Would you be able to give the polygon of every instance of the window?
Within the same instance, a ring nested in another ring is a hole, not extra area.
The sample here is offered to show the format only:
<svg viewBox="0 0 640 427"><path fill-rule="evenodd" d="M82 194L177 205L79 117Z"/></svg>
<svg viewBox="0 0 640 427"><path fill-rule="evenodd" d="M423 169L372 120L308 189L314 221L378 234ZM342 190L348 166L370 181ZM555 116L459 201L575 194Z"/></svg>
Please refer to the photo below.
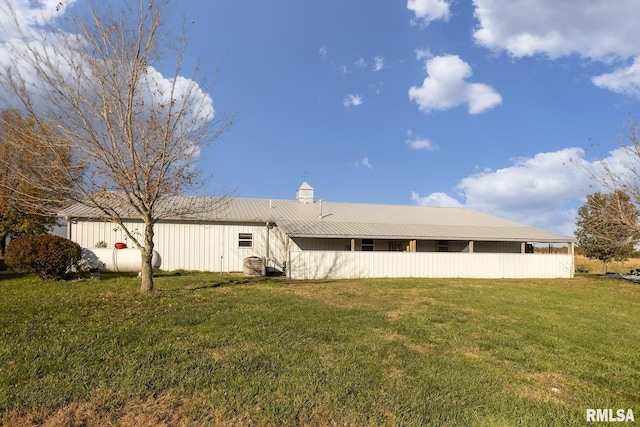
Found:
<svg viewBox="0 0 640 427"><path fill-rule="evenodd" d="M252 248L252 233L239 233L239 237L238 239L240 248Z"/></svg>
<svg viewBox="0 0 640 427"><path fill-rule="evenodd" d="M437 241L437 249L436 247L437 252L449 252L449 241Z"/></svg>
<svg viewBox="0 0 640 427"><path fill-rule="evenodd" d="M362 251L373 251L374 249L374 244L373 239L362 239Z"/></svg>

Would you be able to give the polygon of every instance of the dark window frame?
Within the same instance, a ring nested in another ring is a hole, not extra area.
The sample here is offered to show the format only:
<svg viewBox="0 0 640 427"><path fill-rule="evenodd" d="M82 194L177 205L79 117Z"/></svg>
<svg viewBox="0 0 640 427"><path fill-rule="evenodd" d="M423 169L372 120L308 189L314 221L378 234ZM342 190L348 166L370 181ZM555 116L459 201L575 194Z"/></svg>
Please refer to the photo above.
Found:
<svg viewBox="0 0 640 427"><path fill-rule="evenodd" d="M238 247L244 249L253 248L253 233L239 233L238 236Z"/></svg>
<svg viewBox="0 0 640 427"><path fill-rule="evenodd" d="M364 251L374 251L374 240L372 239L362 239L361 246L361 250Z"/></svg>

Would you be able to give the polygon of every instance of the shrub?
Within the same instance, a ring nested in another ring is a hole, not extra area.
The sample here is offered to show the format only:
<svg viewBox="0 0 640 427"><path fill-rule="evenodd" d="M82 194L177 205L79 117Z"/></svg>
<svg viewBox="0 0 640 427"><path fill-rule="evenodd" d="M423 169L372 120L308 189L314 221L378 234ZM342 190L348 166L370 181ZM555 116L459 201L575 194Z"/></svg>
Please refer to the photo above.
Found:
<svg viewBox="0 0 640 427"><path fill-rule="evenodd" d="M81 247L76 243L62 237L45 234L23 236L12 240L7 246L5 256L5 264L15 272L34 273L45 280L53 280L63 278L67 272L77 264L81 258Z"/></svg>

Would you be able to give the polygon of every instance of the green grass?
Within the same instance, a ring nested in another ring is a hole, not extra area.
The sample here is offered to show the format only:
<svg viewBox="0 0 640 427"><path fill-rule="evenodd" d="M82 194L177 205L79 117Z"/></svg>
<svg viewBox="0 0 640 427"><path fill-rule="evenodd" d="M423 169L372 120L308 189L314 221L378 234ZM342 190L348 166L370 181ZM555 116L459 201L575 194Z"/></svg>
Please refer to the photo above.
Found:
<svg viewBox="0 0 640 427"><path fill-rule="evenodd" d="M137 277L105 276L99 281L43 283L34 278L0 275L0 425L329 425L441 425L445 426L584 425L586 408L631 408L640 420L640 285L598 276L583 276L566 280L446 280L428 279L297 282L204 274L163 275L156 278L156 289L151 295L139 295Z"/></svg>

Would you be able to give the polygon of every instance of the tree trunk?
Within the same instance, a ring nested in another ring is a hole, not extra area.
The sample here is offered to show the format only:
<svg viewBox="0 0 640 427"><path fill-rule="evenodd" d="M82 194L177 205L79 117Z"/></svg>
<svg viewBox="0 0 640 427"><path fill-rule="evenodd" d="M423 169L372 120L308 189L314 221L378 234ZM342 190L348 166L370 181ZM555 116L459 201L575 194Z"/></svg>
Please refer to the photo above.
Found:
<svg viewBox="0 0 640 427"><path fill-rule="evenodd" d="M153 238L154 236L153 223L150 222L145 224L145 232L144 247L141 251L141 283L140 292L144 293L153 291L153 271L152 262L154 245Z"/></svg>

